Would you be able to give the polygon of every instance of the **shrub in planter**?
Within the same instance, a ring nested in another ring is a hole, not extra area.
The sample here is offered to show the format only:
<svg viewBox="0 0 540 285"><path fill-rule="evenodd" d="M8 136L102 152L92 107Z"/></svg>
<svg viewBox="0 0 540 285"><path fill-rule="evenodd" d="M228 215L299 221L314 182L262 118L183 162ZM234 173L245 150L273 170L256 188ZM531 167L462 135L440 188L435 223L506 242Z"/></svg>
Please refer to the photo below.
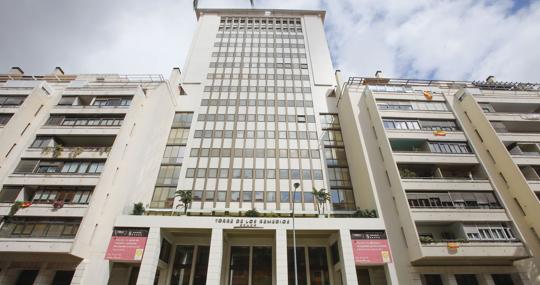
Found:
<svg viewBox="0 0 540 285"><path fill-rule="evenodd" d="M249 217L259 217L261 216L260 211L259 213L257 209L253 208L254 209L249 210L244 213L244 216Z"/></svg>
<svg viewBox="0 0 540 285"><path fill-rule="evenodd" d="M133 206L132 215L143 215L145 211L145 209L142 202L138 202L140 203L134 203Z"/></svg>
<svg viewBox="0 0 540 285"><path fill-rule="evenodd" d="M53 208L55 209L59 209L63 208L64 204L64 201L62 200L58 200L53 203Z"/></svg>
<svg viewBox="0 0 540 285"><path fill-rule="evenodd" d="M419 239L421 243L425 243L427 244L435 242L433 238L428 236L422 236L420 237L419 238Z"/></svg>

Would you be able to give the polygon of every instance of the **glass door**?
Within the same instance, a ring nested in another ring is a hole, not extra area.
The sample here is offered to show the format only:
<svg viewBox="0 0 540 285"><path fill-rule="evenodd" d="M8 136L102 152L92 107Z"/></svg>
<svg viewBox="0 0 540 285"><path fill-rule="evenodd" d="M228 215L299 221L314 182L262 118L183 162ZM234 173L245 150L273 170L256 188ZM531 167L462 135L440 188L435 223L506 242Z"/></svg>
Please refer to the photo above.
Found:
<svg viewBox="0 0 540 285"><path fill-rule="evenodd" d="M273 277L273 258L272 247L266 246L256 246L252 247L246 246L232 246L231 248L229 270L229 285L272 285Z"/></svg>

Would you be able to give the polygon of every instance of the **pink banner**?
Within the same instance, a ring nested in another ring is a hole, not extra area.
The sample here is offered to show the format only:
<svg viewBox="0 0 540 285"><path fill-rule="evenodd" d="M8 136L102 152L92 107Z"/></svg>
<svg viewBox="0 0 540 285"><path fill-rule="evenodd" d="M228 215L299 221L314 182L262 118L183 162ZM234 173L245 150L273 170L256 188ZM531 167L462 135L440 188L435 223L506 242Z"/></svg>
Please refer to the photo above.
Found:
<svg viewBox="0 0 540 285"><path fill-rule="evenodd" d="M359 265L380 264L392 262L392 259L387 239L353 239L352 242L353 252L356 264Z"/></svg>
<svg viewBox="0 0 540 285"><path fill-rule="evenodd" d="M147 240L147 230L131 229L115 229L111 238L106 254L105 259L116 261L138 261L142 260L143 255Z"/></svg>

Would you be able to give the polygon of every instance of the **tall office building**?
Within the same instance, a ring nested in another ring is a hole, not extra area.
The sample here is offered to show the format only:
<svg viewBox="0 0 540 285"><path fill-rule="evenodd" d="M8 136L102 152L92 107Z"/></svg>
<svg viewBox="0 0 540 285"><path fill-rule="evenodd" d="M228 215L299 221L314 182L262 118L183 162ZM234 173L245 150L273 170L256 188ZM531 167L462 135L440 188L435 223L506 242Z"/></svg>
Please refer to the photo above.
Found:
<svg viewBox="0 0 540 285"><path fill-rule="evenodd" d="M534 106L514 103L509 87L495 92L496 82L484 83L355 78L344 83L333 69L323 27L324 11L232 9L198 9L198 25L183 71L174 68L169 80L155 75L67 75L58 67L49 75L27 76L19 67L0 77L0 285L34 284L187 285L274 285L289 284L316 285L410 284L414 285L531 284L537 276L535 259L538 246L538 203L533 191L536 172L534 149L538 147L534 135L513 138L491 128L489 120L528 121L503 123L516 131L535 131L534 114L490 118L498 111L532 111ZM536 98L539 90L523 85L518 98Z"/></svg>

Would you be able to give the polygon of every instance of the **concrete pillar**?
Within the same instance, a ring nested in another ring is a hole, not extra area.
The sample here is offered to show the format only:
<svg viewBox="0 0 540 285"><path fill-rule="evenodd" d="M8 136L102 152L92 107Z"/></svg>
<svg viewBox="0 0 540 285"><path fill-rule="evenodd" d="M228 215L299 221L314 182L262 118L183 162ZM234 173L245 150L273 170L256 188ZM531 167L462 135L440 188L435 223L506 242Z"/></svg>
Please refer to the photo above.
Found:
<svg viewBox="0 0 540 285"><path fill-rule="evenodd" d="M223 229L212 229L211 238L209 258L208 266L207 279L206 285L220 285L221 271L223 256Z"/></svg>
<svg viewBox="0 0 540 285"><path fill-rule="evenodd" d="M46 264L42 265L36 278L34 281L33 285L48 285L52 284L53 278L54 280L55 270L53 270L47 269L47 264L45 263Z"/></svg>
<svg viewBox="0 0 540 285"><path fill-rule="evenodd" d="M275 246L276 258L275 256L276 264L276 284L287 284L288 280L288 266L287 255L288 257L287 250L288 250L287 245L287 233L286 229L277 229L275 235Z"/></svg>
<svg viewBox="0 0 540 285"><path fill-rule="evenodd" d="M339 245L340 253L342 258L341 263L342 261L342 277L344 285L358 285L358 281L356 273L356 267L354 258L351 237L349 229L340 229L339 234L340 238L339 239Z"/></svg>
<svg viewBox="0 0 540 285"><path fill-rule="evenodd" d="M75 271L74 276L72 280L71 285L85 285L106 284L108 283L110 272L110 266L109 261L104 259L103 255L99 255L95 254L98 255L88 259L84 259L77 267Z"/></svg>
<svg viewBox="0 0 540 285"><path fill-rule="evenodd" d="M2 273L2 275L0 275L0 284L5 285L11 285L15 284L20 272L20 270L16 269L8 269L8 267L6 266Z"/></svg>
<svg viewBox="0 0 540 285"><path fill-rule="evenodd" d="M82 284L82 280L87 263L87 261L86 260L82 260L77 266L75 270L74 275L72 279L71 285L78 285Z"/></svg>
<svg viewBox="0 0 540 285"><path fill-rule="evenodd" d="M8 263L0 263L0 284L7 284L8 273L8 269L10 264Z"/></svg>
<svg viewBox="0 0 540 285"><path fill-rule="evenodd" d="M159 262L159 258L161 243L161 239L160 228L156 227L150 228L144 253L140 268L138 277L136 285L142 285L153 284L157 268Z"/></svg>
<svg viewBox="0 0 540 285"><path fill-rule="evenodd" d="M481 285L495 285L495 284L490 274L486 273L481 273L476 275L479 283Z"/></svg>
<svg viewBox="0 0 540 285"><path fill-rule="evenodd" d="M447 277L445 284L446 285L458 285L457 282L456 278L455 280L455 275L453 274L446 274L446 279Z"/></svg>

